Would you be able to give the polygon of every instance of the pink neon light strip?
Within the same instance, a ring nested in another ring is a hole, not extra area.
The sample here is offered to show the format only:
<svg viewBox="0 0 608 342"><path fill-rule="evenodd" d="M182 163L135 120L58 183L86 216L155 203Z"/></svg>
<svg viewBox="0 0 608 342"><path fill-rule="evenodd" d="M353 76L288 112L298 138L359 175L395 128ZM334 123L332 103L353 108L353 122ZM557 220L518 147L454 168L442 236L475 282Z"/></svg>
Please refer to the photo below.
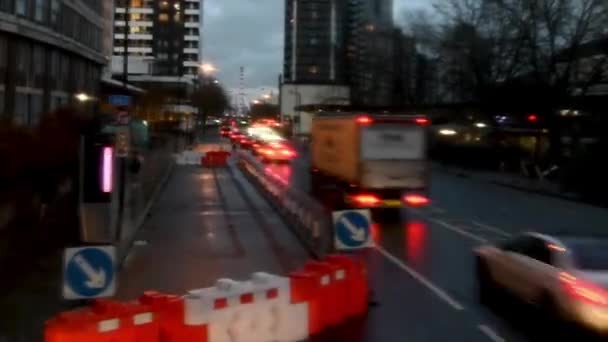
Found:
<svg viewBox="0 0 608 342"><path fill-rule="evenodd" d="M102 170L102 190L104 193L108 193L112 192L113 182L113 152L113 147L103 147Z"/></svg>

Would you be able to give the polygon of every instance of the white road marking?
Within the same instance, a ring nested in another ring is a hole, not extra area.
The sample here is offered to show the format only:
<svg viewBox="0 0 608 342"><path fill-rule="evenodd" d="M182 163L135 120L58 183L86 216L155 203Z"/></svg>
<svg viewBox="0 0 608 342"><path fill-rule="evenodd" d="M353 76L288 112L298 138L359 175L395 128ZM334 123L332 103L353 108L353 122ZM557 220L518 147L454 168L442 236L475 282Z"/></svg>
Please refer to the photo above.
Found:
<svg viewBox="0 0 608 342"><path fill-rule="evenodd" d="M505 342L505 339L498 335L493 329L486 325L480 324L479 326L478 324L478 329L482 331L485 335L493 341L496 342Z"/></svg>
<svg viewBox="0 0 608 342"><path fill-rule="evenodd" d="M476 221L472 221L473 224L479 227L503 236L506 237L510 237L513 235L499 228L486 224Z"/></svg>
<svg viewBox="0 0 608 342"><path fill-rule="evenodd" d="M443 227L456 233L466 237L480 243L486 243L489 241L486 239L481 237L467 231L456 226L443 221L438 219L430 218L429 219L429 220Z"/></svg>
<svg viewBox="0 0 608 342"><path fill-rule="evenodd" d="M448 294L442 289L435 285L427 279L422 275L404 263L398 258L394 256L380 246L376 246L376 249L386 258L397 266L403 270L416 280L426 287L441 299L449 305L454 309L459 311L464 310L464 306L457 301Z"/></svg>

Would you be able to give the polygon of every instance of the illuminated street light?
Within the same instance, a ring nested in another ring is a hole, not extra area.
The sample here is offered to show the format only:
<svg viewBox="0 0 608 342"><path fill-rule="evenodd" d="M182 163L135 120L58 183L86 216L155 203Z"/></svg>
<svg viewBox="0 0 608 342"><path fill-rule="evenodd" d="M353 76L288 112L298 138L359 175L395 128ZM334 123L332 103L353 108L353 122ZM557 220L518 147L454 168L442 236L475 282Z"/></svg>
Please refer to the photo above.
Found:
<svg viewBox="0 0 608 342"><path fill-rule="evenodd" d="M258 100L253 100L252 103L255 104L260 104L260 101Z"/></svg>
<svg viewBox="0 0 608 342"><path fill-rule="evenodd" d="M218 70L212 64L208 63L203 63L200 67L203 73L206 74L210 74Z"/></svg>
<svg viewBox="0 0 608 342"><path fill-rule="evenodd" d="M271 97L272 96L268 94L264 94L262 97L265 99L270 99Z"/></svg>
<svg viewBox="0 0 608 342"><path fill-rule="evenodd" d="M479 122L475 123L475 126L478 128L486 128L487 126L487 124L482 122Z"/></svg>
<svg viewBox="0 0 608 342"><path fill-rule="evenodd" d="M88 95L84 93L80 93L75 95L76 99L81 102L85 102L91 100L91 97Z"/></svg>
<svg viewBox="0 0 608 342"><path fill-rule="evenodd" d="M214 80L213 83L215 84L219 84L219 80Z"/></svg>

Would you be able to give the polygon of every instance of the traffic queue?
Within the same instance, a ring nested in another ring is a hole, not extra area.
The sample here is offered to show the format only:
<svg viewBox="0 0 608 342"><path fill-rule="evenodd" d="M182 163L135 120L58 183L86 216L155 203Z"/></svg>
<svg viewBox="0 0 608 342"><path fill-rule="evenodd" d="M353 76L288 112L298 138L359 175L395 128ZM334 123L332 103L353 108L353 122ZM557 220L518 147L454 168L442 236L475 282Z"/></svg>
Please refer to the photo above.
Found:
<svg viewBox="0 0 608 342"><path fill-rule="evenodd" d="M261 120L246 126L240 127L236 125L230 126L222 126L219 133L224 137L229 139L233 147L237 147L249 151L254 155L258 157L264 162L289 162L298 156L293 144L288 139L284 138L278 130L280 124L273 120Z"/></svg>

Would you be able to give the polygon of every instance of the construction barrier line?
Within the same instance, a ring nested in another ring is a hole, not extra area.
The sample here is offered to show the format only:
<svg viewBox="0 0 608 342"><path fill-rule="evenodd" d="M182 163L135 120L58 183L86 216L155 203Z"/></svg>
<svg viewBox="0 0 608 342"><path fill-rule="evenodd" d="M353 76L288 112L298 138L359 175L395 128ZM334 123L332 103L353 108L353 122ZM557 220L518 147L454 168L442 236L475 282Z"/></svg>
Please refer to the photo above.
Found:
<svg viewBox="0 0 608 342"><path fill-rule="evenodd" d="M45 325L45 342L52 342L179 342L266 342L270 341L289 342L302 341L327 329L338 325L353 317L365 314L367 310L368 290L365 268L361 262L344 255L330 255L325 260L308 262L301 268L284 277L261 272L255 273L246 282L229 279L218 279L213 287L192 290L183 296L147 291L135 301L121 302L110 300L96 300L88 307L61 313L48 320Z"/></svg>

